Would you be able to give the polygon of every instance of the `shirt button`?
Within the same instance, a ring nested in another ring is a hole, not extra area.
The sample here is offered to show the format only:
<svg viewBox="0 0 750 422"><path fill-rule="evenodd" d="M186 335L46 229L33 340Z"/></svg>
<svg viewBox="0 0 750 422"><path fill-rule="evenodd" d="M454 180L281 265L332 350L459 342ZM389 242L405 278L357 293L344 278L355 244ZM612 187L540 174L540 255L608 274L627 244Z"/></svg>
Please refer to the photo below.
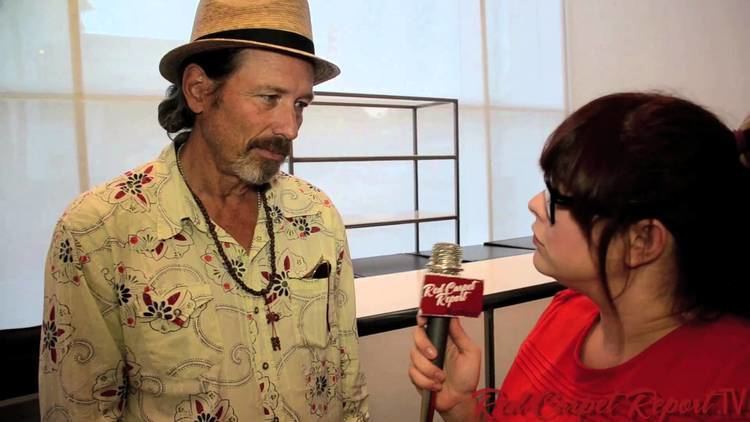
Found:
<svg viewBox="0 0 750 422"><path fill-rule="evenodd" d="M255 307L253 311L256 315L257 314L259 313L259 308L257 307Z"/></svg>
<svg viewBox="0 0 750 422"><path fill-rule="evenodd" d="M270 365L266 362L265 361L262 365L263 370L268 370L269 366Z"/></svg>

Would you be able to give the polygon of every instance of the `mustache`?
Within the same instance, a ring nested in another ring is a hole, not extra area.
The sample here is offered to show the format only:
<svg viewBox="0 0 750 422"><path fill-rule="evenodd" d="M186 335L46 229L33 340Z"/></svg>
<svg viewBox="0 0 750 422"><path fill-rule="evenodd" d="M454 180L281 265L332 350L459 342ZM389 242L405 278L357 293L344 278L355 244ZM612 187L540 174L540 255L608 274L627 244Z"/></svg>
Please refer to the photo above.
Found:
<svg viewBox="0 0 750 422"><path fill-rule="evenodd" d="M247 152L254 148L261 148L280 155L288 156L291 152L292 141L283 136L277 135L278 136L273 136L258 138L249 143L247 148Z"/></svg>

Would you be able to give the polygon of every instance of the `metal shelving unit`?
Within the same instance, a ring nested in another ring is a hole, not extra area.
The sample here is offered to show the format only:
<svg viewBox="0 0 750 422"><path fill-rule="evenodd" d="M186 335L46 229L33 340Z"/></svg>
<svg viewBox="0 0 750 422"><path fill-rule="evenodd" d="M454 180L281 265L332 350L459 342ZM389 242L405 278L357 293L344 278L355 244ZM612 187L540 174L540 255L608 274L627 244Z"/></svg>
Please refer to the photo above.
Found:
<svg viewBox="0 0 750 422"><path fill-rule="evenodd" d="M420 252L420 223L454 220L455 224L455 242L460 243L459 204L459 160L458 99L425 97L382 95L334 92L315 92L315 99L310 106L342 107L394 108L411 110L412 136L412 155L319 156L313 157L295 156L293 150L290 155L288 166L289 173L294 174L294 163L376 162L412 161L413 165L413 191L414 197L413 212L388 215L343 216L347 229L408 224L415 224L415 253ZM419 199L419 161L448 160L453 161L454 168L453 189L455 207L453 213L436 213L421 209ZM421 155L419 151L420 134L418 128L420 109L447 105L452 106L453 124L453 154Z"/></svg>

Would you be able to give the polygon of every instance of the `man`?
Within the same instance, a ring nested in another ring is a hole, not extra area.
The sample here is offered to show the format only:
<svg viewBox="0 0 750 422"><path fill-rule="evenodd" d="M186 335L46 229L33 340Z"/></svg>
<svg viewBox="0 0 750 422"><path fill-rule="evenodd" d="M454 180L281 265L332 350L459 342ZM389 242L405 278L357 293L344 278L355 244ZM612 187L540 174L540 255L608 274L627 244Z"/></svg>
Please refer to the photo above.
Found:
<svg viewBox="0 0 750 422"><path fill-rule="evenodd" d="M191 42L169 52L161 61L160 73L173 84L159 107L159 122L175 139L157 159L79 197L57 224L46 265L45 302L40 365L40 403L43 420L258 421L368 421L365 380L359 368L352 269L342 220L326 195L300 179L278 172L302 123L303 109L313 100L312 86L338 75L338 67L315 56L306 0L202 0L198 7Z"/></svg>

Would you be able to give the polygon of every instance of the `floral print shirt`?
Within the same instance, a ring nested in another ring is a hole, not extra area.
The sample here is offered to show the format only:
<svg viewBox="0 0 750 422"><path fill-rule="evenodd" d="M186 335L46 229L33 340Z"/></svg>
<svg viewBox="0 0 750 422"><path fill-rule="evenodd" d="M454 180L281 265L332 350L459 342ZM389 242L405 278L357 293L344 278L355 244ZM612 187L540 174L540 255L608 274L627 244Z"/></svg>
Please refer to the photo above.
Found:
<svg viewBox="0 0 750 422"><path fill-rule="evenodd" d="M44 421L369 421L365 380L359 365L352 268L342 218L324 193L302 180L280 172L267 192L275 238L278 282L264 298L245 293L228 274L202 216L176 166L174 145L169 145L156 160L83 194L71 204L56 226L45 267L45 297L39 377L41 415ZM260 291L271 279L265 213L260 211L251 248L246 250L218 225L216 231L231 264L247 286ZM277 334L282 350L273 350L271 339Z"/></svg>

